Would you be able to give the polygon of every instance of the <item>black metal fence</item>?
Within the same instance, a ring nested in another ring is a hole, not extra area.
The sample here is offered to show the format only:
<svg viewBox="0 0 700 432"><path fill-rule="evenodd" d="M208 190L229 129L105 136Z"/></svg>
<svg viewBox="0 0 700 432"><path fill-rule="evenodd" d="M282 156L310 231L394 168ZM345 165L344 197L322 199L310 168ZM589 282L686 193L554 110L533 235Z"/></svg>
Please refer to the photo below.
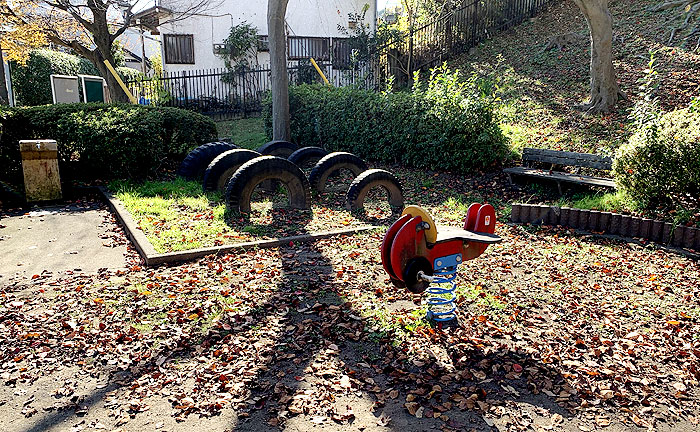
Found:
<svg viewBox="0 0 700 432"><path fill-rule="evenodd" d="M376 73L383 80L392 75L400 83L405 83L410 80L414 71L434 67L454 55L468 50L494 34L520 23L532 17L547 5L557 0L473 0L451 10L429 23L410 30L402 39L381 48Z"/></svg>
<svg viewBox="0 0 700 432"><path fill-rule="evenodd" d="M379 48L377 58L366 66L344 69L334 68L331 63L323 63L319 65L333 86L354 85L369 89L379 89L391 75L399 86L409 83L414 71L427 69L436 66L456 54L466 51L496 33L532 17L544 7L558 0L468 0L463 4L445 13L433 21L408 31L400 40ZM271 87L270 65L260 65L239 70L213 69L167 73L162 76L128 82L128 87L141 104L179 107L197 111L216 118L232 118L253 115L261 112L263 99ZM291 84L312 83L321 83L321 78L310 63L301 61L287 66Z"/></svg>
<svg viewBox="0 0 700 432"><path fill-rule="evenodd" d="M270 65L259 65L238 70L216 69L187 71L168 73L158 76L127 82L127 86L140 104L177 107L196 111L220 119L243 117L260 113L264 97L271 88ZM337 87L351 85L372 89L376 87L376 82L370 68L354 69L337 69L328 64L318 64L331 84ZM289 64L288 70L290 83L295 84L323 82L320 76L311 64Z"/></svg>

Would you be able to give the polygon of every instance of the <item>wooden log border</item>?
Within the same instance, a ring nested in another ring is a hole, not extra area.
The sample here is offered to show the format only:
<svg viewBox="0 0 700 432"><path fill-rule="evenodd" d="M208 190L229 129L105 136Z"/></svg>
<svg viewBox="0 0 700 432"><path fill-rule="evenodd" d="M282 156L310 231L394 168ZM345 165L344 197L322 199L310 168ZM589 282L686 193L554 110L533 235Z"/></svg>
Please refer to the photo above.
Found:
<svg viewBox="0 0 700 432"><path fill-rule="evenodd" d="M588 231L603 234L617 235L623 237L640 238L669 246L700 251L700 228L675 225L667 222L646 218L601 211L532 204L512 204L511 223L527 223L535 225L551 225Z"/></svg>

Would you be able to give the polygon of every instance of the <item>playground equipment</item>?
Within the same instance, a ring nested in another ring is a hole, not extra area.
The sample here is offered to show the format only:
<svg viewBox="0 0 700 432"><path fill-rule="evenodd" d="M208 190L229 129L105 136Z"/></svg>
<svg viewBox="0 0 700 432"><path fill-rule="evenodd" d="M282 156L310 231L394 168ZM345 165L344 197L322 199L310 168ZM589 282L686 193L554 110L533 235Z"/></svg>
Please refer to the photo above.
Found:
<svg viewBox="0 0 700 432"><path fill-rule="evenodd" d="M222 142L210 142L197 147L188 153L188 154L181 164L177 172L178 175L190 180L200 179L211 162L219 155L229 150L240 148L232 143Z"/></svg>
<svg viewBox="0 0 700 432"><path fill-rule="evenodd" d="M342 169L351 171L356 178L359 175L368 168L367 164L360 158L351 153L343 152L334 152L322 157L314 167L309 175L309 181L313 189L321 192L325 192L327 182L330 177Z"/></svg>
<svg viewBox="0 0 700 432"><path fill-rule="evenodd" d="M346 192L345 203L347 210L357 210L363 208L366 194L375 187L381 187L387 190L389 203L392 208L402 208L404 203L402 190L399 180L390 172L378 169L368 169L366 162L351 153L341 152L330 153L319 147L299 147L291 142L278 140L266 143L255 151L243 149L229 142L213 142L202 145L192 150L180 165L177 174L189 180L201 179L204 191L224 191L227 205L230 210L250 212L250 199L256 187L260 186L263 190L274 191L279 184L284 185L289 195L290 205L295 208L306 209L310 208L311 188L324 193L329 178L341 170L350 171L356 177ZM308 179L302 169L310 167L313 163Z"/></svg>
<svg viewBox="0 0 700 432"><path fill-rule="evenodd" d="M427 302L428 306L427 318L440 326L444 323L455 320L456 278L458 265L468 260L475 259L485 251L488 245L500 242L501 238L494 234L496 219L494 208L488 204L473 203L469 207L464 222L463 229L436 225L428 212L417 206L409 206L404 209L400 218L389 228L382 242L381 251L382 265L396 287L404 287L413 293L420 294L427 290L428 294Z"/></svg>
<svg viewBox="0 0 700 432"><path fill-rule="evenodd" d="M301 209L310 209L311 195L308 180L301 169L287 160L279 157L267 155L255 158L240 166L227 183L225 195L227 208L238 211L247 213L251 211L251 199L256 187L264 182L277 181L283 185L288 192L289 203L292 208Z"/></svg>
<svg viewBox="0 0 700 432"><path fill-rule="evenodd" d="M224 152L215 157L209 164L205 170L202 182L204 191L224 191L228 182L235 172L245 163L262 155L258 152L245 149L232 149Z"/></svg>
<svg viewBox="0 0 700 432"><path fill-rule="evenodd" d="M369 191L376 187L382 187L387 191L389 204L392 208L399 209L403 207L404 203L402 188L399 181L391 172L380 169L370 169L361 173L356 177L347 190L345 204L346 208L351 211L359 210L363 208L365 199Z"/></svg>
<svg viewBox="0 0 700 432"><path fill-rule="evenodd" d="M326 150L320 147L308 146L310 147L304 147L299 149L294 152L287 158L288 160L301 168L305 168L308 165L314 166L322 158L328 154Z"/></svg>

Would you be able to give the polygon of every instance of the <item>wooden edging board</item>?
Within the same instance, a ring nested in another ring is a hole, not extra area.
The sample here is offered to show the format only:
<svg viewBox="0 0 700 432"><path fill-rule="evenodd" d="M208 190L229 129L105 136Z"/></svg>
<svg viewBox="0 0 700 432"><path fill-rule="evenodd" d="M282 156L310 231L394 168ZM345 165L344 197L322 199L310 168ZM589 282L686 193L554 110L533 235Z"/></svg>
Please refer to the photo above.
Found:
<svg viewBox="0 0 700 432"><path fill-rule="evenodd" d="M512 204L511 222L550 225L560 226L609 235L631 238L640 238L667 246L700 251L700 228L689 227L652 219L601 211L532 204ZM696 258L700 255L690 252L685 253Z"/></svg>
<svg viewBox="0 0 700 432"><path fill-rule="evenodd" d="M158 253L149 241L134 219L119 200L104 186L97 187L124 228L129 238L140 255L144 260L146 266L155 266L170 263L193 260L214 254L223 254L238 250L243 250L259 248L271 248L280 246L285 244L307 242L342 235L349 235L372 230L378 227L370 225L352 228L335 230L303 235L232 244L165 253Z"/></svg>

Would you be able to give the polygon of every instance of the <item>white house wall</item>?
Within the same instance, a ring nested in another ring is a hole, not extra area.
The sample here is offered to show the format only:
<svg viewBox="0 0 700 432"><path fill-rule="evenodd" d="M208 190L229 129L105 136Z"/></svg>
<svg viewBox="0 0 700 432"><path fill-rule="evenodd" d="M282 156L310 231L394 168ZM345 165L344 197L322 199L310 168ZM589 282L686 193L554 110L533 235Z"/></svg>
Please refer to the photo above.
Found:
<svg viewBox="0 0 700 432"><path fill-rule="evenodd" d="M175 72L219 68L225 67L223 61L213 53L213 44L222 42L227 36L232 26L246 22L256 27L260 35L268 35L266 19L267 9L267 0L225 0L220 7L206 11L206 15L192 16L182 20L160 26L161 34L192 34L194 41L195 64L164 64L164 69L168 72ZM348 14L360 14L367 3L370 5L363 22L374 30L376 0L289 0L286 18L289 35L305 37L348 37L338 29L338 25L348 28ZM262 64L269 64L269 53L260 52L257 61ZM167 0L162 0L161 5L168 8Z"/></svg>

